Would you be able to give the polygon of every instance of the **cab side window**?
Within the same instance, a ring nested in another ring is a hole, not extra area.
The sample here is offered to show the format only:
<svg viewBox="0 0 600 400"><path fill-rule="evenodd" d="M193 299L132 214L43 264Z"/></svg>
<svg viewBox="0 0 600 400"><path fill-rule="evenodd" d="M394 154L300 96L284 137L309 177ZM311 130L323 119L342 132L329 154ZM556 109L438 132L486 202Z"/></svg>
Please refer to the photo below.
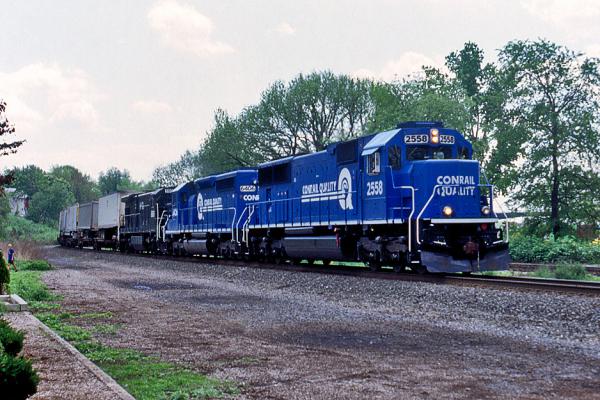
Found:
<svg viewBox="0 0 600 400"><path fill-rule="evenodd" d="M377 151L367 156L367 171L368 175L376 175L380 173L380 153L381 152Z"/></svg>
<svg viewBox="0 0 600 400"><path fill-rule="evenodd" d="M400 147L396 145L393 145L388 148L388 162L391 168L394 169L399 169L401 166L401 151Z"/></svg>

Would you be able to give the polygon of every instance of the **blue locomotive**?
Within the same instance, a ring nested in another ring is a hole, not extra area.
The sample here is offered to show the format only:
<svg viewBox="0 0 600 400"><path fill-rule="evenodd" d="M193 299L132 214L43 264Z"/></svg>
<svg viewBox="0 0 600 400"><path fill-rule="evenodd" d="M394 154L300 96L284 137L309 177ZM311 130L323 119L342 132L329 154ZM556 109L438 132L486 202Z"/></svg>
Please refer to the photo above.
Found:
<svg viewBox="0 0 600 400"><path fill-rule="evenodd" d="M503 231L495 226L499 219L493 207L493 188L489 183L481 184L479 163L472 159L472 146L458 131L445 128L440 122L409 122L398 125L397 129L330 145L320 152L277 160L258 165L258 184L260 201L248 205L248 222L243 236L250 253L276 260L321 260L326 264L333 260L361 260L375 270L386 264L400 271L406 267L433 272L465 272L507 269L510 259Z"/></svg>
<svg viewBox="0 0 600 400"><path fill-rule="evenodd" d="M434 272L469 272L507 269L510 261L508 250L508 231L501 228L494 204L493 186L481 178L480 164L472 158L472 146L458 131L446 128L439 122L406 122L392 130L332 144L320 152L289 157L260 164L256 169L245 169L199 179L174 188L125 197L125 217L115 239L121 249L156 252L179 255L203 255L284 262L321 261L326 265L333 261L363 261L375 270L388 265L399 271L406 269Z"/></svg>
<svg viewBox="0 0 600 400"><path fill-rule="evenodd" d="M163 233L163 248L164 252L180 255L188 254L193 255L220 255L226 257L242 254L243 250L239 247L241 230L239 227L243 220L243 213L249 203L258 200L256 182L257 170L239 170L214 176L202 178L195 181L182 184L172 191L172 208Z"/></svg>

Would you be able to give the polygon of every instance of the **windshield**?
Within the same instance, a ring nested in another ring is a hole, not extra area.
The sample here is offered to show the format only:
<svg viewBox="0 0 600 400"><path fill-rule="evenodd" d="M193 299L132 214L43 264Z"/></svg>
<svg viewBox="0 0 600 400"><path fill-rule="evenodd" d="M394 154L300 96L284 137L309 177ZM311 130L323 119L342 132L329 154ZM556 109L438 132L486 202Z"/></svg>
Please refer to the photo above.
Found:
<svg viewBox="0 0 600 400"><path fill-rule="evenodd" d="M434 147L423 145L410 145L406 147L406 157L407 161L427 160L434 159L452 159L452 147L446 146L442 146Z"/></svg>

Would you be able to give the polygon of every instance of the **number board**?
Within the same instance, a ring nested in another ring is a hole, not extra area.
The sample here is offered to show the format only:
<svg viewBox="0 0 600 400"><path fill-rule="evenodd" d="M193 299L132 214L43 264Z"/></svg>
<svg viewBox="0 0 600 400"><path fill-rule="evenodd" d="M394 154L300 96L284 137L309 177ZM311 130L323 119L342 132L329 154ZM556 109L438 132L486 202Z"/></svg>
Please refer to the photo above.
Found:
<svg viewBox="0 0 600 400"><path fill-rule="evenodd" d="M440 143L443 144L454 144L455 142L455 137L450 135L441 135L440 138Z"/></svg>
<svg viewBox="0 0 600 400"><path fill-rule="evenodd" d="M428 143L429 141L429 136L425 134L421 135L405 135L404 138L404 142L407 143Z"/></svg>

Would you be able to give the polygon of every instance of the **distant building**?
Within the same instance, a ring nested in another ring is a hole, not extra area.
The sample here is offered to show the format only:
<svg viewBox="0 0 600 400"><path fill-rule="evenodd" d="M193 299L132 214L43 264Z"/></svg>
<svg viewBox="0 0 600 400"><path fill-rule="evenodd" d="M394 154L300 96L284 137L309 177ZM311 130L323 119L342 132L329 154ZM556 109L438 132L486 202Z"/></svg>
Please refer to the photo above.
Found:
<svg viewBox="0 0 600 400"><path fill-rule="evenodd" d="M14 188L5 188L4 190L8 197L11 213L18 216L25 217L27 214L29 206L29 197L25 194L19 192Z"/></svg>

